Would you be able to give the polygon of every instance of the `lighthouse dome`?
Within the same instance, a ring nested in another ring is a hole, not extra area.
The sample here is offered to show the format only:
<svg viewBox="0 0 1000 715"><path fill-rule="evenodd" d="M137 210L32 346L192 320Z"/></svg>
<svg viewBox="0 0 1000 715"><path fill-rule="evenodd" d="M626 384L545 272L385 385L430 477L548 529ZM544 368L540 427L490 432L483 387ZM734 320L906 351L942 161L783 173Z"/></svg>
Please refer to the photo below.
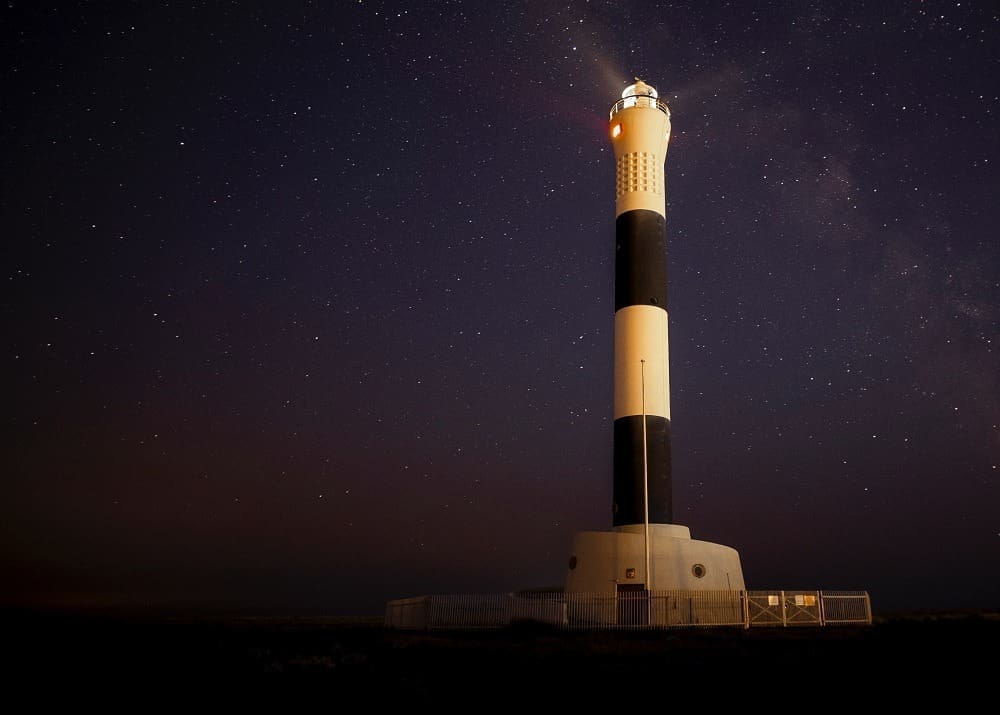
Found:
<svg viewBox="0 0 1000 715"><path fill-rule="evenodd" d="M621 97L611 109L609 117L613 118L618 111L634 107L646 107L660 110L669 117L670 113L666 103L660 99L656 89L637 78L635 83L628 86L622 93Z"/></svg>
<svg viewBox="0 0 1000 715"><path fill-rule="evenodd" d="M623 100L631 97L648 97L657 98L658 94L655 88L636 78L636 82L625 88L621 96Z"/></svg>

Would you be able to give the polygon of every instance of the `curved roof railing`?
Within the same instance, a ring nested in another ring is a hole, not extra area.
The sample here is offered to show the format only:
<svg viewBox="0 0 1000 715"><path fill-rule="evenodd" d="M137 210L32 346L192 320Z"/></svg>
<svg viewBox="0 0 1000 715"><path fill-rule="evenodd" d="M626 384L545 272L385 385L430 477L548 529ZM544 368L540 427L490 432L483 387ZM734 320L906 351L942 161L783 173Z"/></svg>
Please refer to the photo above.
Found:
<svg viewBox="0 0 1000 715"><path fill-rule="evenodd" d="M634 96L625 97L616 102L611 109L610 114L611 118L618 112L624 109L634 107L648 107L658 109L670 117L670 112L665 102L657 97L645 95L632 95Z"/></svg>

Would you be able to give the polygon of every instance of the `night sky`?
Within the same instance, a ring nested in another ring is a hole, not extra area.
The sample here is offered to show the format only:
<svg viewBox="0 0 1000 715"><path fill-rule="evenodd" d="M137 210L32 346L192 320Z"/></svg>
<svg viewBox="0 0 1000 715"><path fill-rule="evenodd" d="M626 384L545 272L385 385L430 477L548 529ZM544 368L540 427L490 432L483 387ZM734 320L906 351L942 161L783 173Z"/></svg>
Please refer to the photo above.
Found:
<svg viewBox="0 0 1000 715"><path fill-rule="evenodd" d="M697 538L737 548L749 589L868 590L874 610L997 607L1000 599L1000 13L993 2L364 2L7 3L2 11L3 90L0 97L4 369L0 576L5 604L164 607L378 616L386 600L430 593L495 592L563 585L574 532L611 528L614 275L614 162L607 130L608 110L635 76L655 86L671 108L673 129L666 168L675 519Z"/></svg>

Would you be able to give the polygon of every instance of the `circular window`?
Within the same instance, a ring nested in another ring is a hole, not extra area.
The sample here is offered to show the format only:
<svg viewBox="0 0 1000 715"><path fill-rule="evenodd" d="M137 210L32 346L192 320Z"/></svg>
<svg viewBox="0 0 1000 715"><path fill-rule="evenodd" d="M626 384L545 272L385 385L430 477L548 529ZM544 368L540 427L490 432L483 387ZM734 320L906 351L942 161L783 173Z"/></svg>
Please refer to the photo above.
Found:
<svg viewBox="0 0 1000 715"><path fill-rule="evenodd" d="M574 570L577 564L577 557L574 555L572 555L569 560L569 568L570 570Z"/></svg>
<svg viewBox="0 0 1000 715"><path fill-rule="evenodd" d="M706 574L707 571L705 566L699 563L693 565L691 570L693 575L697 578L703 578Z"/></svg>

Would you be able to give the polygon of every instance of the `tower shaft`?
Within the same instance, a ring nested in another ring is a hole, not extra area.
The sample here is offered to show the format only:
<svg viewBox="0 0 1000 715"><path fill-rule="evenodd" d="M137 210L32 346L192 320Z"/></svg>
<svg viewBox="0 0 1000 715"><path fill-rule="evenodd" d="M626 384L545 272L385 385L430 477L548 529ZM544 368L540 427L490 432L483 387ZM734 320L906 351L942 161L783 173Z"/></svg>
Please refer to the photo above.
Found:
<svg viewBox="0 0 1000 715"><path fill-rule="evenodd" d="M616 218L614 364L614 461L613 526L641 524L648 518L649 523L668 524L672 522L672 499L666 241L665 160L670 131L670 113L653 88L640 81L628 88L610 112L610 130L616 163Z"/></svg>

